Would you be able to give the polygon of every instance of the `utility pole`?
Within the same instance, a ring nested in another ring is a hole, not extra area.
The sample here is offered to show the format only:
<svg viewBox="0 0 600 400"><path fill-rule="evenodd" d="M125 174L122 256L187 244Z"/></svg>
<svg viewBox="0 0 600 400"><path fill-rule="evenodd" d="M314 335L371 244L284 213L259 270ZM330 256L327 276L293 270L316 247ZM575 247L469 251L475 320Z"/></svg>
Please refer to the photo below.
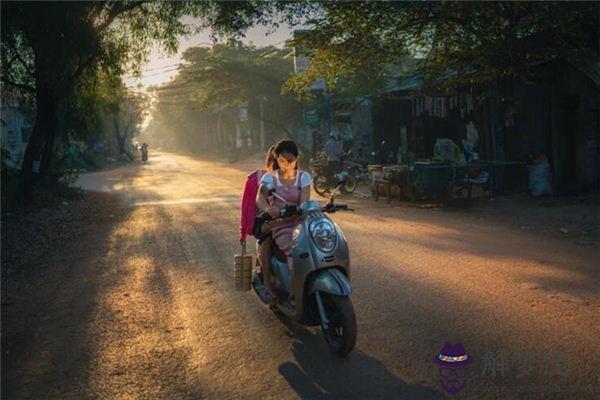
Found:
<svg viewBox="0 0 600 400"><path fill-rule="evenodd" d="M260 144L261 150L265 150L265 133L264 114L264 101L267 99L263 96L261 96L260 103Z"/></svg>
<svg viewBox="0 0 600 400"><path fill-rule="evenodd" d="M326 88L326 111L328 118L328 133L327 131L328 136L331 135L332 131L332 114L331 95L328 88L327 90Z"/></svg>

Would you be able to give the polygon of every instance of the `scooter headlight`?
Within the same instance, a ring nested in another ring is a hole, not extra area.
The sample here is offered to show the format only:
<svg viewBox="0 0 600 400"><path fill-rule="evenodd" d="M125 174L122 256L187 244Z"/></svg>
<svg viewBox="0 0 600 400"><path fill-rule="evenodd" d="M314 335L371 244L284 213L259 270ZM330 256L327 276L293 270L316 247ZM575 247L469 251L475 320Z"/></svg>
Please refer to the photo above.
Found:
<svg viewBox="0 0 600 400"><path fill-rule="evenodd" d="M314 242L320 250L327 253L331 252L335 249L337 242L337 233L335 228L329 220L325 219L321 219L312 222L309 226L309 230Z"/></svg>

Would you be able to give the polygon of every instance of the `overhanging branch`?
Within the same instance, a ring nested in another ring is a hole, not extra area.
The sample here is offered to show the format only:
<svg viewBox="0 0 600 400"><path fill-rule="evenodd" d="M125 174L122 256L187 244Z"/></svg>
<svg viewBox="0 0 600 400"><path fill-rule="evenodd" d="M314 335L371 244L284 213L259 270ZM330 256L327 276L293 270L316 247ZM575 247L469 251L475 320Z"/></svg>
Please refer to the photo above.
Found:
<svg viewBox="0 0 600 400"><path fill-rule="evenodd" d="M10 47L14 54L16 59L20 62L26 71L31 77L35 76L31 69L31 65L25 62L25 61L21 56L13 41L9 39L8 44L9 48Z"/></svg>
<svg viewBox="0 0 600 400"><path fill-rule="evenodd" d="M96 26L96 30L99 32L107 28L114 20L118 16L123 13L134 9L143 5L144 4L149 2L149 0L139 0L141 1L121 2L113 2L112 7L108 10L108 14L106 18L103 22Z"/></svg>
<svg viewBox="0 0 600 400"><path fill-rule="evenodd" d="M1 78L0 76L0 80L4 83L12 86L29 92L34 93L36 92L36 88L30 85L16 82L14 82L10 80L3 76Z"/></svg>

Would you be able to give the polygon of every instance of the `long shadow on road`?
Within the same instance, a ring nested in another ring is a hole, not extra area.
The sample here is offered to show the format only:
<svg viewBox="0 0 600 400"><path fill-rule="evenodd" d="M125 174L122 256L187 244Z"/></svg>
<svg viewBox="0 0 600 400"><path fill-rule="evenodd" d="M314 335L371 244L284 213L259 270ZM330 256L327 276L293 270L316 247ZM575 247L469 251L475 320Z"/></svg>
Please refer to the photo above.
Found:
<svg viewBox="0 0 600 400"><path fill-rule="evenodd" d="M283 363L278 367L279 372L302 399L371 399L380 398L425 399L441 399L445 397L440 393L420 385L410 384L393 374L377 359L357 350L350 354L347 359L340 359L333 355L328 355L322 338L317 334L282 317L278 317L281 322L286 325L295 340L292 345L292 352L296 363L288 362Z"/></svg>
<svg viewBox="0 0 600 400"><path fill-rule="evenodd" d="M94 195L95 200L89 204L84 201L78 208L86 207L88 211L71 212L67 221L60 220L54 221L52 226L43 226L36 222L33 227L22 226L18 229L45 229L51 239L47 248L34 246L28 249L30 259L43 260L22 265L22 273L3 282L5 292L14 302L14 306L2 308L2 398L62 398L66 397L81 398L89 395L85 384L90 378L90 367L93 363L92 356L94 343L88 332L89 325L102 293L113 281L112 277L106 274L107 263L105 257L111 246L110 238L117 226L128 218L130 210L117 203L111 195ZM110 201L115 207L109 209L98 205ZM8 242L16 239L7 237Z"/></svg>

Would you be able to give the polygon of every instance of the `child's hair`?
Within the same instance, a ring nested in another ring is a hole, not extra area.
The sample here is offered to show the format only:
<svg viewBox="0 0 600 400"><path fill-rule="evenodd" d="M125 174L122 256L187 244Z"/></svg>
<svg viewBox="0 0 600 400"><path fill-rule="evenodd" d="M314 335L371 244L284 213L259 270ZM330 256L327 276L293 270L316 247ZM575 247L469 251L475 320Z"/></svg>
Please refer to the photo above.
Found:
<svg viewBox="0 0 600 400"><path fill-rule="evenodd" d="M274 154L275 144L268 149L267 153L265 170L269 172L275 170L275 165L277 164L276 157L275 152Z"/></svg>

